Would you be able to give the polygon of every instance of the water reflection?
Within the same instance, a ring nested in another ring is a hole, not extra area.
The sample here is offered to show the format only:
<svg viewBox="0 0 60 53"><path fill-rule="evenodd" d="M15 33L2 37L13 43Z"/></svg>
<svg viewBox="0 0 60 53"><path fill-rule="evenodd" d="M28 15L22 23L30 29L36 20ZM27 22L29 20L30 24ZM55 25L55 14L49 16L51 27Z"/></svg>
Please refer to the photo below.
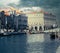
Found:
<svg viewBox="0 0 60 53"><path fill-rule="evenodd" d="M0 37L0 53L26 53L27 48L26 47L26 43L27 39L26 41L27 37L27 36L21 34L21 35L12 36L8 36Z"/></svg>
<svg viewBox="0 0 60 53"><path fill-rule="evenodd" d="M49 34L32 34L30 35L31 34L25 35L26 34L23 34L19 35L14 36L16 35L9 36L6 36L0 37L0 53L59 53L58 52L58 50L57 50L60 45L59 41L51 41L49 38ZM47 35L47 37L45 36ZM56 52L56 51L57 51L57 52Z"/></svg>
<svg viewBox="0 0 60 53"><path fill-rule="evenodd" d="M54 40L46 39L46 37L43 39L45 39L44 44L43 52L44 51L43 53L58 53L58 51L57 50L60 45L59 40ZM49 36L46 36L50 38L49 34L45 34L45 36L47 35Z"/></svg>

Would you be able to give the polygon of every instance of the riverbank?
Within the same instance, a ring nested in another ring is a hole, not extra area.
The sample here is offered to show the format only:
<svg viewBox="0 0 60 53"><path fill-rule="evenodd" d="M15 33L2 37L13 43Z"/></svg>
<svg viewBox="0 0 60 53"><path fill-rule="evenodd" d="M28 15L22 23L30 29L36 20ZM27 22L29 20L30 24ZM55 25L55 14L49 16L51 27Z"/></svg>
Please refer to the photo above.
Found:
<svg viewBox="0 0 60 53"><path fill-rule="evenodd" d="M0 33L1 36L5 36L14 35L25 34L27 33L25 32L3 32L5 33Z"/></svg>
<svg viewBox="0 0 60 53"><path fill-rule="evenodd" d="M6 31L5 29L5 31L1 30L0 35L5 35L3 36L8 35L13 35L26 34L51 34L53 32L58 34L59 32L60 34L60 28L55 28L57 29L53 29L42 31L31 31L27 30L23 31L18 31L10 30Z"/></svg>

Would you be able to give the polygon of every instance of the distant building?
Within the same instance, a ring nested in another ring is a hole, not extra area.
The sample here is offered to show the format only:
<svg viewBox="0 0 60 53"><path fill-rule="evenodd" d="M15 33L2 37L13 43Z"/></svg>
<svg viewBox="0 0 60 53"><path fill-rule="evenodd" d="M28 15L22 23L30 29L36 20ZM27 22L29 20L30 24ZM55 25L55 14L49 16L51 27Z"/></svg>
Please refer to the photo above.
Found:
<svg viewBox="0 0 60 53"><path fill-rule="evenodd" d="M43 31L48 29L52 29L57 27L56 16L51 13L48 13L44 11L39 7L28 7L24 8L26 7L19 9L21 10L18 10L14 8L11 7L7 9L2 9L5 11L0 10L3 12L0 12L0 23L1 21L0 25L4 27L1 28L4 28L5 26L5 29L7 24L8 28L12 28L16 30L23 30L28 28L29 30L36 31ZM6 22L6 20L7 20L7 21Z"/></svg>
<svg viewBox="0 0 60 53"><path fill-rule="evenodd" d="M28 19L27 19L29 30L38 31L43 31L47 29L48 27L48 30L50 26L50 30L52 26L56 25L56 17L55 19L56 16L48 13L47 15L41 8L34 7L30 7L32 8L24 8L20 10L27 15Z"/></svg>
<svg viewBox="0 0 60 53"><path fill-rule="evenodd" d="M57 27L57 23L56 16L51 13L45 12L44 13L44 28L45 30L50 29L56 28Z"/></svg>
<svg viewBox="0 0 60 53"><path fill-rule="evenodd" d="M14 21L15 29L18 30L22 30L27 29L27 16L25 14L21 14L16 16L15 15Z"/></svg>
<svg viewBox="0 0 60 53"><path fill-rule="evenodd" d="M5 14L4 13L6 12L2 11L0 13L0 22L1 28L4 28L5 26Z"/></svg>
<svg viewBox="0 0 60 53"><path fill-rule="evenodd" d="M0 13L0 28L7 29L22 30L27 29L27 16L25 14L21 14L15 10L11 11L13 10L10 11L10 9L8 12L2 11Z"/></svg>
<svg viewBox="0 0 60 53"><path fill-rule="evenodd" d="M44 17L43 19L44 15L42 12L32 12L30 13L26 13L28 17L28 22L29 30L33 30L40 31L45 30L43 29L44 23Z"/></svg>
<svg viewBox="0 0 60 53"><path fill-rule="evenodd" d="M34 7L30 7L32 8L24 8L22 9L23 13L25 13L27 15L28 19L27 18L28 24L28 26L29 30L38 31L43 31L44 29L44 15L41 9L39 7L39 10L38 8ZM38 9L38 10L37 12L37 9Z"/></svg>
<svg viewBox="0 0 60 53"><path fill-rule="evenodd" d="M14 28L13 24L14 26L14 22L12 21L14 21L12 17L11 18L11 14L10 16L6 16L5 19L5 28L8 27L8 29L13 29Z"/></svg>

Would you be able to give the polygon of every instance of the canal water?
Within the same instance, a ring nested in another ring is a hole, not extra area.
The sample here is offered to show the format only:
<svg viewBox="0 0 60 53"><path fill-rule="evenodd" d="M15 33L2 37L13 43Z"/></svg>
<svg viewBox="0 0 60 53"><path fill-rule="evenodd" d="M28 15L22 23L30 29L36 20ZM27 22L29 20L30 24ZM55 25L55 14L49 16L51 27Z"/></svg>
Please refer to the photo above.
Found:
<svg viewBox="0 0 60 53"><path fill-rule="evenodd" d="M60 53L60 41L56 40L58 41L52 40L49 39L49 34L19 34L21 35L17 35L5 36L0 36L0 53Z"/></svg>

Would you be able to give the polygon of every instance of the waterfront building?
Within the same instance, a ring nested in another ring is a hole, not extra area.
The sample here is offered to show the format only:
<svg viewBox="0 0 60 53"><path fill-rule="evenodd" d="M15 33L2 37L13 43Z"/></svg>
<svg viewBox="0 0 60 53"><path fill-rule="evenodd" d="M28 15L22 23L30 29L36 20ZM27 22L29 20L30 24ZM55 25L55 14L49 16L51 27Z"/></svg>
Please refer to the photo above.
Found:
<svg viewBox="0 0 60 53"><path fill-rule="evenodd" d="M53 13L44 12L44 30L53 29L58 27L57 24L56 15L51 14Z"/></svg>
<svg viewBox="0 0 60 53"><path fill-rule="evenodd" d="M0 11L1 13L0 13L0 20L1 20L1 23L0 24L4 26L2 28L4 27L6 29L8 28L8 29L14 29L14 30L26 29L27 26L27 16L25 14L21 14L20 11L17 9L12 7L2 7L2 8L0 8ZM1 24L2 23L2 24Z"/></svg>
<svg viewBox="0 0 60 53"><path fill-rule="evenodd" d="M14 21L12 17L11 18L11 14L10 16L6 16L5 19L5 26L9 28L7 29L13 29L14 28L13 24L14 26L14 22L12 21Z"/></svg>
<svg viewBox="0 0 60 53"><path fill-rule="evenodd" d="M7 23L10 26L9 28L12 28L16 30L20 30L20 29L23 30L23 29L27 29L28 28L30 31L32 30L32 31L39 31L40 32L40 31L43 31L48 29L56 28L57 27L56 16L51 13L48 13L42 10L40 7L24 7L24 8L22 8L20 10L18 10L12 7L9 7L7 10L6 9L3 9L4 10L4 12L3 11L0 13L0 16L2 18L1 20L2 20L2 23L4 26L6 26L6 19L7 19ZM29 26L27 27L27 26ZM3 17L3 18L2 17Z"/></svg>
<svg viewBox="0 0 60 53"><path fill-rule="evenodd" d="M2 11L0 13L0 22L1 26L0 27L3 28L5 27L5 14L4 13L6 12Z"/></svg>
<svg viewBox="0 0 60 53"><path fill-rule="evenodd" d="M0 29L4 29L2 30L7 29L8 32L8 29L13 29L13 20L11 16L12 15L5 14L4 10L3 12L2 10L0 13Z"/></svg>
<svg viewBox="0 0 60 53"><path fill-rule="evenodd" d="M44 26L44 15L42 11L40 8L39 9L37 7L31 7L31 8L28 7L28 8L24 8L22 10L27 15L28 18L27 21L28 21L28 27L30 31L43 31L44 30L44 27L43 26ZM38 9L38 10L37 10Z"/></svg>
<svg viewBox="0 0 60 53"><path fill-rule="evenodd" d="M14 19L14 26L16 30L22 30L27 29L27 16L24 14L19 14L21 15L16 15Z"/></svg>
<svg viewBox="0 0 60 53"><path fill-rule="evenodd" d="M30 30L31 28L31 31L33 27L33 30L39 31L45 30L43 29L44 23L44 17L43 19L44 15L42 12L32 12L30 13L26 13L28 17L28 25Z"/></svg>
<svg viewBox="0 0 60 53"><path fill-rule="evenodd" d="M52 28L55 24L56 26L56 16L50 13L47 14L46 12L39 7L25 7L21 9L20 10L27 15L28 19L27 19L29 30L38 31L43 31L47 29L49 29L49 26L51 30L51 26Z"/></svg>

